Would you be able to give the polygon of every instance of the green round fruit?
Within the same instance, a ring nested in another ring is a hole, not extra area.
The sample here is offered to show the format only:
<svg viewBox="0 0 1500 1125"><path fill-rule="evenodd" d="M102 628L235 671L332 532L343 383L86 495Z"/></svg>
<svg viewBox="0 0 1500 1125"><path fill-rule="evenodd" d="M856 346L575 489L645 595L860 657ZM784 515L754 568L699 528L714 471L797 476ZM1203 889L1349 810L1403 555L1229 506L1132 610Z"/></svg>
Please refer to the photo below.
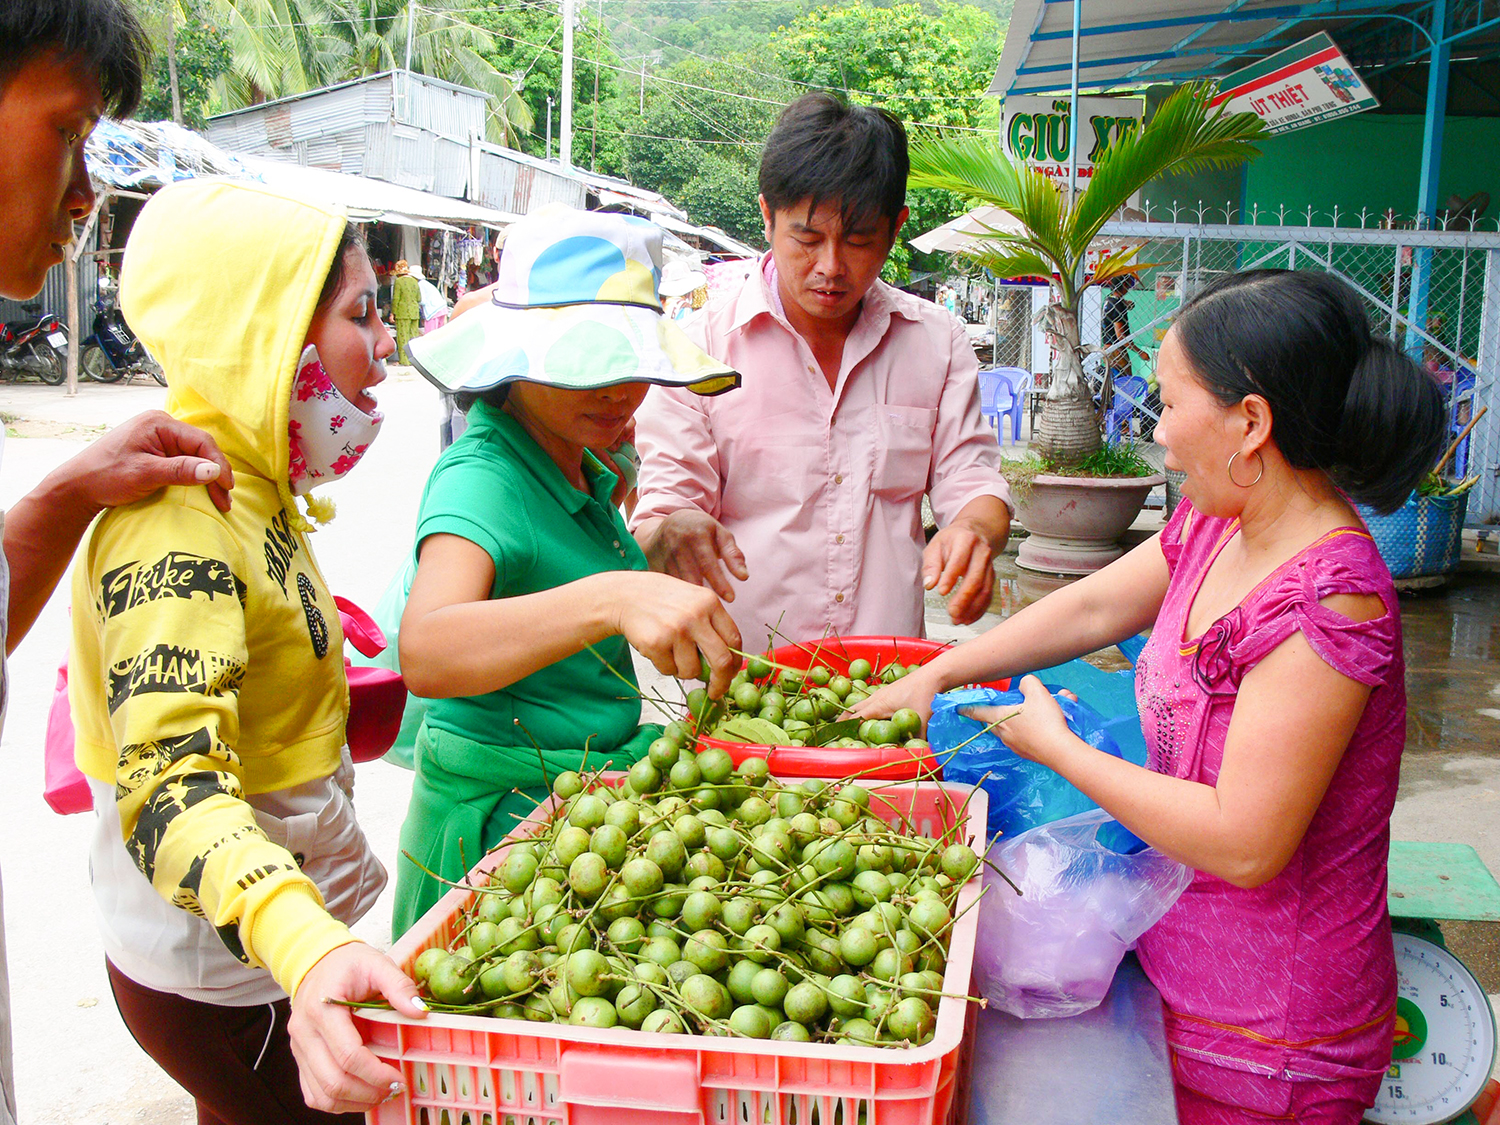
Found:
<svg viewBox="0 0 1500 1125"><path fill-rule="evenodd" d="M641 1024L641 1031L656 1034L682 1034L687 1032L682 1020L677 1014L666 1009L658 1008L650 1013Z"/></svg>
<svg viewBox="0 0 1500 1125"><path fill-rule="evenodd" d="M645 939L645 927L636 917L622 917L611 922L606 935L611 947L631 953L639 950Z"/></svg>
<svg viewBox="0 0 1500 1125"><path fill-rule="evenodd" d="M471 983L467 978L464 971L468 964L450 956L431 970L428 981L428 987L432 996L437 1002L448 1005L463 1005L472 1002L470 990Z"/></svg>
<svg viewBox="0 0 1500 1125"><path fill-rule="evenodd" d="M873 666L869 660L862 658L856 658L849 663L848 674L851 680L868 680L873 673Z"/></svg>
<svg viewBox="0 0 1500 1125"><path fill-rule="evenodd" d="M727 939L716 930L703 929L693 933L684 946L683 957L698 967L699 971L711 975L721 972L728 964L728 948Z"/></svg>
<svg viewBox="0 0 1500 1125"><path fill-rule="evenodd" d="M682 871L687 859L686 849L679 837L669 831L652 837L647 845L646 858L656 864L667 879L675 879Z"/></svg>
<svg viewBox="0 0 1500 1125"><path fill-rule="evenodd" d="M579 773L570 770L559 773L553 782L552 792L560 799L565 801L582 792L584 788L584 781Z"/></svg>
<svg viewBox="0 0 1500 1125"><path fill-rule="evenodd" d="M923 725L921 716L916 710L909 708L903 708L898 710L890 717L897 730L902 740L918 737L922 733Z"/></svg>
<svg viewBox="0 0 1500 1125"><path fill-rule="evenodd" d="M742 684L734 690L733 699L736 707L745 712L754 713L760 711L762 694L759 688L755 684L747 682Z"/></svg>
<svg viewBox="0 0 1500 1125"><path fill-rule="evenodd" d="M659 770L664 771L669 770L678 759L678 754L685 742L678 740L664 737L655 740L649 745L647 753L647 760Z"/></svg>
<svg viewBox="0 0 1500 1125"><path fill-rule="evenodd" d="M752 1005L743 1005L733 1010L729 1018L729 1027L735 1034L749 1038L762 1039L769 1038L774 1025L762 1008Z"/></svg>
<svg viewBox="0 0 1500 1125"><path fill-rule="evenodd" d="M698 974L687 979L680 987L680 995L687 1006L699 1014L712 1019L722 1019L729 1013L732 1002L726 988L711 976L704 974Z"/></svg>
<svg viewBox="0 0 1500 1125"><path fill-rule="evenodd" d="M788 1019L807 1026L817 1023L827 1012L828 1002L822 990L815 984L805 981L790 988L784 999L783 1009Z"/></svg>
<svg viewBox="0 0 1500 1125"><path fill-rule="evenodd" d="M654 991L645 985L632 983L624 986L615 998L615 1007L620 1023L629 1028L640 1029L644 1021L657 1007L657 1000Z"/></svg>
<svg viewBox="0 0 1500 1125"><path fill-rule="evenodd" d="M590 851L602 858L609 870L618 870L625 861L628 843L625 831L617 826L606 823L593 830L590 840Z"/></svg>
<svg viewBox="0 0 1500 1125"><path fill-rule="evenodd" d="M425 984L429 980L434 967L449 959L450 955L447 950L438 945L422 951L415 960L413 971L414 978L418 984Z"/></svg>
<svg viewBox="0 0 1500 1125"><path fill-rule="evenodd" d="M568 883L575 893L585 900L591 902L598 898L603 892L609 880L609 871L605 858L593 852L587 852L573 860L568 869Z"/></svg>
<svg viewBox="0 0 1500 1125"><path fill-rule="evenodd" d="M697 763L703 783L714 785L720 785L728 782L734 771L734 761L728 751L718 747L709 747L697 756Z"/></svg>
<svg viewBox="0 0 1500 1125"><path fill-rule="evenodd" d="M752 961L762 965L774 962L782 946L781 936L771 925L758 924L749 928L743 936L745 947L745 956Z"/></svg>
<svg viewBox="0 0 1500 1125"><path fill-rule="evenodd" d="M574 798L568 813L568 822L575 827L591 832L605 822L605 816L608 806L602 798L594 794L584 793Z"/></svg>
<svg viewBox="0 0 1500 1125"><path fill-rule="evenodd" d="M811 1042L811 1034L803 1024L791 1020L787 1020L776 1026L773 1030L770 1037L773 1041L784 1042Z"/></svg>
<svg viewBox="0 0 1500 1125"><path fill-rule="evenodd" d="M662 771L650 758L643 758L632 766L628 773L628 783L633 791L642 795L654 794L660 789L662 782Z"/></svg>
<svg viewBox="0 0 1500 1125"><path fill-rule="evenodd" d="M707 891L699 891L689 895L682 906L681 917L684 924L691 931L706 930L712 928L722 915L722 904L717 896Z"/></svg>
<svg viewBox="0 0 1500 1125"><path fill-rule="evenodd" d="M767 967L755 972L750 983L750 990L755 1003L774 1008L780 1007L790 989L786 978L776 969Z"/></svg>
<svg viewBox="0 0 1500 1125"><path fill-rule="evenodd" d="M944 850L940 863L942 872L955 883L961 884L967 882L978 868L979 860L974 850L966 845L955 843Z"/></svg>
<svg viewBox="0 0 1500 1125"><path fill-rule="evenodd" d="M573 1005L568 1021L570 1025L597 1028L607 1028L616 1026L618 1019L614 1006L606 999L596 996L584 996Z"/></svg>

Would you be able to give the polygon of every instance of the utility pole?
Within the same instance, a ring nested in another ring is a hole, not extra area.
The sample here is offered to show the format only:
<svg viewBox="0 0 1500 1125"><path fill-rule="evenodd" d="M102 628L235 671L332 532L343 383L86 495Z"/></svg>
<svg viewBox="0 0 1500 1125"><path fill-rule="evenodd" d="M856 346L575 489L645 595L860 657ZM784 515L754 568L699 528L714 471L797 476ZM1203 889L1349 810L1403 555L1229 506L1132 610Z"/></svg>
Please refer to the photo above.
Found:
<svg viewBox="0 0 1500 1125"><path fill-rule="evenodd" d="M590 162L590 171L596 171L597 135L599 104L599 60L602 55L603 0L599 0L599 6L595 57L593 61L593 101L591 127Z"/></svg>
<svg viewBox="0 0 1500 1125"><path fill-rule="evenodd" d="M554 98L549 95L546 98L547 106L545 158L550 161L552 155L552 112L554 104Z"/></svg>
<svg viewBox="0 0 1500 1125"><path fill-rule="evenodd" d="M646 65L646 56L642 55L641 59L639 89L639 105L638 109L640 114L644 115L644 81Z"/></svg>
<svg viewBox="0 0 1500 1125"><path fill-rule="evenodd" d="M407 21L404 69L409 73L411 69L411 64L413 48L414 28L414 13L415 5L409 2L407 6Z"/></svg>
<svg viewBox="0 0 1500 1125"><path fill-rule="evenodd" d="M573 62L573 38L574 0L562 0L563 44L562 50L560 147L559 156L560 164L565 168L572 168Z"/></svg>
<svg viewBox="0 0 1500 1125"><path fill-rule="evenodd" d="M175 19L173 9L174 0L168 0L164 7L164 15L166 23L166 49L173 121L180 127L183 123L183 118L178 74L175 56Z"/></svg>

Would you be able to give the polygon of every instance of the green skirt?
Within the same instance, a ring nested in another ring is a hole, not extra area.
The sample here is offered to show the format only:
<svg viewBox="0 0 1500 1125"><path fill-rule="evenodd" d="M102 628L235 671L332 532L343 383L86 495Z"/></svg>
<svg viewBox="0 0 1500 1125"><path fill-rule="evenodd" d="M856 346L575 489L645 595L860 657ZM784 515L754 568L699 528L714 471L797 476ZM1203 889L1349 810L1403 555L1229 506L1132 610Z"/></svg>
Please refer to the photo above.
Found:
<svg viewBox="0 0 1500 1125"><path fill-rule="evenodd" d="M548 796L551 779L561 772L583 768L584 750L547 750L482 744L423 723L418 732L415 753L415 777L407 816L401 828L392 936L398 939L450 889L445 882L459 882L486 852L499 844ZM625 744L606 754L590 750L588 764L595 769L610 759L614 769L624 770L644 756L651 742L662 734L660 726L642 726Z"/></svg>

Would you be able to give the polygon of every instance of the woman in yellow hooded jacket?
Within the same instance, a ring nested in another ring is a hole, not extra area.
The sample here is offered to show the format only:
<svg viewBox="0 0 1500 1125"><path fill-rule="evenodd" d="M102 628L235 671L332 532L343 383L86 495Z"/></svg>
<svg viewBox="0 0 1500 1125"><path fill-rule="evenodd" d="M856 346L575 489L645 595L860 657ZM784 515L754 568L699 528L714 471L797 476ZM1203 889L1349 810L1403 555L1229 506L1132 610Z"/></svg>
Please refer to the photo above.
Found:
<svg viewBox="0 0 1500 1125"><path fill-rule="evenodd" d="M289 198L256 185L197 179L160 191L137 218L122 268L121 297L125 315L168 374L168 412L209 432L231 460L236 482L233 507L222 513L200 489L175 486L98 519L74 571L71 695L79 766L92 783L97 823L90 854L93 886L115 999L136 1040L197 1100L199 1123L327 1122L378 1103L399 1089L400 1074L364 1048L341 1000L383 993L401 1012L422 1015L414 987L391 961L354 938L347 927L371 908L387 879L353 816L352 768L344 738L348 704L339 615L311 552L294 496L350 470L378 431L380 416L371 393L394 346L376 311L374 274L363 246L339 209ZM208 267L203 248L222 247Z"/></svg>

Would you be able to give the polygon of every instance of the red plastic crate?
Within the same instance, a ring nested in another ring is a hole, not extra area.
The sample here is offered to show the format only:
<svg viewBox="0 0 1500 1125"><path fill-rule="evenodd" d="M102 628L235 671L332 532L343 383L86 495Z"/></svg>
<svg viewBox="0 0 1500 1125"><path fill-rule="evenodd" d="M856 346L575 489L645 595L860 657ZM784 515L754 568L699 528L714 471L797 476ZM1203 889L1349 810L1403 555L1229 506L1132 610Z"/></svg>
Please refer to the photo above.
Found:
<svg viewBox="0 0 1500 1125"><path fill-rule="evenodd" d="M698 739L700 746L727 750L736 766L751 757L765 758L773 775L791 778L840 778L858 774L862 780L911 780L921 776L932 776L940 767L931 753L915 752L899 746L874 747L861 749L777 746L728 741L705 736ZM820 663L837 674L846 674L852 660L863 658L880 668L894 661L907 665L925 663L950 646L925 639L887 636L851 636L790 644L772 650L767 656L777 664L802 670ZM1008 679L983 685L1003 690L1010 688Z"/></svg>
<svg viewBox="0 0 1500 1125"><path fill-rule="evenodd" d="M976 877L959 893L945 974L932 1041L916 1048L845 1047L607 1029L435 1013L420 1021L377 1009L355 1011L354 1019L370 1049L402 1072L408 1091L367 1114L370 1125L962 1125L968 1115L968 1075L976 1006L954 997L968 994L977 928L981 880ZM921 782L881 787L872 794L871 811L894 824L908 822L925 835L959 822L965 842L983 854L986 794L954 783ZM422 950L448 944L475 892L455 887L397 943L390 956L409 973ZM492 853L476 866L470 878L483 877L504 861L507 848ZM551 816L556 801L548 801L529 822L534 833ZM616 785L624 774L605 774Z"/></svg>

